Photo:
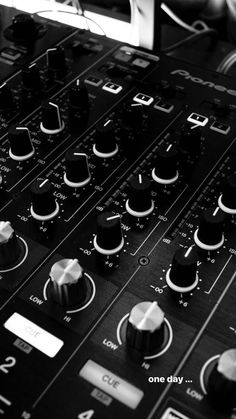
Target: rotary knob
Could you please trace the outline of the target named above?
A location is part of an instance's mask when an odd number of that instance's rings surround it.
[[[116,142],[115,131],[115,129],[114,124],[112,120],[107,120],[109,121],[98,123],[96,126],[95,139],[95,143],[93,146],[93,153],[97,156],[103,158],[109,158],[114,156],[118,151],[118,146]]]
[[[69,121],[69,125],[72,131],[79,132],[83,129],[85,124],[87,120],[89,108],[89,100],[88,91],[86,86],[84,82],[77,80],[76,85],[70,88],[69,93],[69,104],[68,109]]]
[[[0,269],[5,268],[12,265],[17,262],[17,261],[20,257],[22,254],[22,250],[19,239],[17,237],[9,221],[1,221],[0,224]]]
[[[225,410],[230,410],[236,407],[236,350],[235,348],[227,350],[219,357],[218,362],[214,366],[210,373],[206,384],[206,388],[208,396],[212,399],[214,403],[218,404]]]
[[[182,157],[189,156],[195,157],[195,158],[200,154],[201,148],[201,128],[198,126],[193,126],[189,124],[185,124],[181,129],[179,134],[178,137],[178,149]]]
[[[199,228],[195,231],[194,236],[194,240],[197,246],[204,250],[211,251],[217,250],[223,245],[224,241],[223,226],[225,218],[224,214],[218,206],[217,208],[210,208],[204,212],[200,221]]]
[[[178,154],[175,146],[171,144],[169,145],[164,145],[158,152],[156,157],[155,166],[152,171],[152,176],[153,180],[159,184],[167,185],[176,182],[179,176],[179,173],[177,168],[178,164]]]
[[[124,239],[122,234],[120,214],[115,214],[111,212],[102,212],[97,218],[97,234],[94,238],[94,246],[98,253],[109,256],[118,253],[122,248],[124,244]]]
[[[42,180],[44,179],[37,179],[31,186],[32,206],[31,204],[30,211],[33,218],[39,221],[47,221],[52,219],[58,214],[59,210],[59,206],[54,197],[50,181],[48,179]]]
[[[41,83],[39,69],[35,62],[27,67],[23,68],[21,74],[23,86],[25,89],[34,90],[40,90]]]
[[[220,196],[218,200],[218,204],[221,210],[225,213],[232,215],[236,215],[236,172],[228,176],[226,182],[223,192]]]
[[[174,291],[180,293],[185,293],[190,292],[196,287],[198,283],[197,266],[198,259],[196,250],[192,246],[188,248],[181,248],[176,251],[173,258],[171,268],[167,271],[166,276],[166,281],[169,287]]]
[[[58,72],[62,72],[65,70],[66,66],[65,53],[64,49],[60,46],[56,46],[58,47],[48,49],[46,53],[47,61],[47,65],[49,69],[50,70]]]
[[[136,103],[130,102],[125,104],[122,110],[121,119],[122,117],[122,127],[124,128],[133,129],[137,130],[141,128],[143,124],[143,113],[144,115],[143,109],[143,105],[139,103]]]
[[[65,158],[65,162],[66,170],[64,174],[64,182],[69,186],[75,188],[82,187],[89,183],[91,179],[88,163],[88,157],[85,153],[81,153],[76,149],[71,149],[66,152]]]
[[[14,126],[10,128],[8,132],[8,136],[10,144],[9,154],[12,159],[18,161],[23,161],[28,159],[34,155],[35,151],[34,147],[33,146],[29,129],[26,127],[16,126]]]
[[[12,92],[5,82],[0,87],[0,110],[2,111],[6,111],[12,109],[14,106],[14,104]]]
[[[37,33],[37,27],[35,22],[32,16],[28,14],[21,13],[13,17],[12,22],[12,28],[14,36],[14,38],[20,40],[24,39],[29,41],[31,39],[36,37]]]
[[[162,348],[165,338],[164,317],[164,313],[158,305],[156,301],[152,302],[145,302],[147,301],[136,304],[132,309],[129,315],[126,332],[126,342],[129,350],[134,357],[138,358],[150,355],[158,352]]]
[[[71,107],[75,109],[80,108],[84,109],[88,107],[89,99],[88,94],[88,90],[85,83],[79,80],[77,80],[75,86],[70,88],[69,93],[69,103]]]
[[[45,133],[51,135],[59,133],[64,129],[64,122],[62,119],[60,109],[58,104],[50,101],[44,101],[42,104],[42,120],[40,124],[40,129]]]
[[[49,290],[51,299],[60,305],[66,307],[75,306],[79,305],[85,301],[87,294],[87,288],[83,270],[79,263],[77,259],[63,259],[54,263],[51,269],[50,274]]]
[[[154,209],[154,203],[151,197],[151,190],[150,192],[151,183],[149,179],[145,176],[140,174],[131,179],[130,184],[130,188],[128,196],[130,196],[126,202],[126,209],[129,214],[135,217],[145,217],[149,215]]]

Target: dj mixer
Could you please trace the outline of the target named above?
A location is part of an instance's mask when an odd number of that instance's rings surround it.
[[[132,419],[236,419],[236,101],[236,80],[164,54],[159,54],[41,18],[1,7],[0,62],[1,70],[0,105],[0,414],[3,418],[43,419]]]

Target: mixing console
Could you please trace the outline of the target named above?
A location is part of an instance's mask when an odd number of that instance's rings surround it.
[[[236,80],[164,55],[158,55],[101,37],[35,18],[41,32],[32,41],[36,46],[23,65],[11,66],[0,88],[1,121],[0,156],[0,391],[0,413],[3,418],[104,419],[108,418],[185,419],[236,419],[236,280]],[[20,44],[26,29],[14,30],[13,24],[2,32],[16,49],[15,31],[21,34]],[[29,24],[28,14],[19,19]],[[47,27],[54,35],[47,39]]]

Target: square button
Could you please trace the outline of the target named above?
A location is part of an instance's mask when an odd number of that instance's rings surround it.
[[[144,69],[147,68],[150,64],[150,62],[146,60],[139,58],[137,58],[131,63],[136,66]]]
[[[230,130],[230,126],[222,123],[220,122],[215,121],[210,127],[211,130],[215,131],[224,135],[227,135],[228,134]]]
[[[142,104],[148,106],[154,101],[153,97],[151,97],[142,93],[138,93],[133,99],[134,101]]]
[[[180,412],[175,409],[171,408],[167,408],[164,413],[161,417],[161,419],[191,419],[188,417],[184,414]]]
[[[85,83],[92,85],[96,87],[98,87],[100,84],[101,86],[101,84],[103,80],[97,77],[93,76],[89,76],[85,79]]]
[[[154,107],[154,108],[166,113],[170,113],[173,110],[174,106],[174,105],[168,103],[161,100],[155,104]]]
[[[206,117],[202,115],[196,113],[192,113],[187,119],[187,121],[194,123],[195,125],[204,126],[208,123],[209,119]]]
[[[115,59],[123,62],[127,62],[126,63],[130,61],[132,57],[131,55],[126,53],[127,52],[118,51],[114,56]]]
[[[113,94],[118,94],[123,89],[122,86],[119,85],[111,82],[107,82],[102,88],[104,90],[109,92]]]
[[[7,59],[13,62],[14,62],[23,55],[17,50],[10,48],[6,48],[2,50],[0,54],[2,57]]]

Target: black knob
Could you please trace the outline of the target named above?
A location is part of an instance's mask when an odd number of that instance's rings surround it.
[[[83,109],[88,107],[89,100],[87,87],[85,83],[77,79],[76,84],[76,85],[70,88],[69,93],[69,102],[70,106],[76,109],[78,108],[82,108]]]
[[[26,127],[16,126],[14,126],[9,129],[8,133],[8,137],[10,142],[10,145],[9,154],[12,159],[18,161],[23,161],[28,159],[34,155],[35,150],[33,146],[29,129]]]
[[[87,290],[86,281],[84,276],[84,272],[77,259],[63,259],[54,263],[51,269],[50,274],[49,291],[51,299],[62,306],[68,307],[73,306],[77,306],[84,302],[86,298],[87,294]]]
[[[18,260],[22,253],[22,250],[19,239],[17,237],[9,221],[1,221],[0,224],[0,269],[8,267],[14,264]]]
[[[194,239],[197,246],[204,250],[211,251],[216,250],[222,246],[224,242],[223,226],[225,218],[224,214],[219,207],[216,208],[211,208],[205,211],[202,216],[200,220],[199,228],[195,231],[194,235]]]
[[[178,150],[182,156],[183,159],[186,156],[196,157],[200,154],[201,148],[201,128],[198,126],[193,126],[190,124],[185,124],[181,129],[179,133],[178,134]]]
[[[48,49],[46,53],[47,55],[47,65],[49,69],[57,72],[61,72],[65,71],[66,66],[65,53],[64,49],[60,46],[56,46],[58,47]]]
[[[153,180],[159,184],[167,185],[173,183],[177,180],[179,176],[178,167],[178,155],[176,147],[172,144],[162,146],[158,151],[155,162],[155,166],[152,171],[152,176]]]
[[[57,215],[59,211],[59,206],[54,197],[50,181],[47,179],[37,179],[31,186],[31,190],[32,204],[30,208],[30,211],[33,218],[39,221],[45,221],[53,219]]]
[[[40,127],[42,131],[43,132],[50,135],[56,134],[60,132],[64,129],[64,122],[62,119],[60,109],[58,104],[54,102],[48,101],[44,101],[42,104],[42,120],[40,124]]]
[[[121,117],[122,128],[133,129],[136,131],[140,129],[142,127],[143,123],[144,114],[143,105],[139,103],[129,102],[124,105],[122,110]]]
[[[36,38],[35,37],[37,33],[37,27],[35,22],[32,16],[28,14],[21,13],[13,17],[12,22],[12,27],[13,33],[15,38],[20,40],[23,39],[27,39],[28,41],[32,38]]]
[[[128,349],[131,353],[133,355],[138,358],[141,356],[147,356],[159,351],[163,344],[165,339],[164,318],[164,313],[158,305],[156,301],[150,302],[145,301],[137,304],[132,309],[129,315],[127,327],[126,332],[126,341]]]
[[[12,92],[5,82],[0,87],[0,111],[4,111],[11,110],[14,106],[14,104]]]
[[[21,74],[23,86],[25,89],[34,90],[40,90],[41,84],[39,69],[35,62],[27,67],[23,68]]]
[[[115,214],[111,212],[102,212],[97,218],[97,234],[94,238],[94,246],[97,251],[101,254],[106,255],[111,255],[119,252],[122,248],[124,244],[124,241],[121,228],[121,220],[119,214]]]
[[[145,217],[149,215],[153,211],[154,207],[154,203],[151,198],[151,189],[150,191],[151,184],[150,180],[146,176],[139,174],[131,179],[130,184],[130,189],[128,195],[129,198],[126,202],[126,209],[128,213],[135,217]]]
[[[232,215],[236,215],[236,172],[234,173],[233,173],[227,177],[223,192],[220,196],[218,200],[218,204],[222,211],[228,214]]]
[[[96,156],[103,158],[108,158],[114,156],[118,151],[118,147],[116,143],[115,131],[115,127],[113,121],[109,120],[105,122],[101,122],[96,125],[95,139],[95,143],[93,146],[93,151]]]
[[[234,348],[225,351],[219,358],[217,362],[209,375],[206,385],[207,394],[211,398],[214,403],[219,405],[225,410],[230,410],[236,407],[236,349]]]
[[[89,183],[91,179],[91,176],[89,171],[88,162],[88,158],[86,154],[78,151],[78,149],[71,149],[66,152],[65,158],[65,162],[66,170],[64,176],[64,182],[69,186],[75,188],[82,187]]]
[[[160,85],[161,92],[164,97],[167,98],[173,98],[175,96],[176,92],[176,91],[173,85],[172,85],[166,80],[161,80]]]
[[[171,268],[167,272],[166,277],[166,281],[169,287],[174,291],[181,293],[191,292],[198,284],[197,265],[198,259],[196,250],[192,246],[188,248],[181,248],[176,251],[173,258]]]

